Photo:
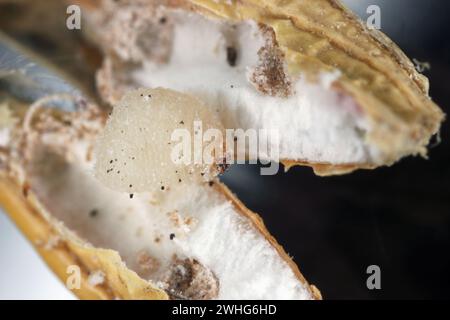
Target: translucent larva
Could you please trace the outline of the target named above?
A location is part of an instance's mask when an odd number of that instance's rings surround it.
[[[159,88],[155,89],[140,89],[128,92],[114,108],[102,133],[98,138],[95,149],[95,176],[110,188],[128,193],[159,190],[166,191],[179,183],[196,181],[200,183],[211,180],[217,172],[216,159],[223,158],[222,152],[223,148],[222,137],[223,127],[217,116],[206,105],[196,98],[189,95],[166,89]],[[205,132],[214,133],[208,135],[209,144],[204,142]],[[211,157],[206,158],[204,152]]]

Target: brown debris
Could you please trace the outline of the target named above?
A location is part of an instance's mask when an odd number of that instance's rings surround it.
[[[272,96],[281,97],[289,97],[292,93],[292,84],[286,72],[284,62],[284,53],[279,49],[275,34],[273,29],[267,26],[261,25],[260,28],[266,40],[265,46],[261,47],[258,52],[259,60],[258,65],[253,70],[249,78],[249,80],[259,92]]]
[[[176,258],[170,267],[166,282],[168,287],[167,290],[170,297],[175,300],[180,299],[207,300],[217,298],[219,291],[219,282],[217,278],[211,270],[201,264],[196,260],[187,258],[183,260]]]
[[[158,260],[150,255],[146,250],[142,250],[138,252],[137,258],[137,262],[141,270],[146,272],[149,273],[153,273],[159,270],[160,264],[159,260]]]

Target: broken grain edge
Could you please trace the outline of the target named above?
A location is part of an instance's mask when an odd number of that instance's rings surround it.
[[[110,268],[120,264],[117,260],[118,253],[112,250],[91,247],[87,244],[77,243],[76,239],[70,239],[70,235],[64,234],[45,217],[46,214],[42,212],[42,206],[30,190],[26,198],[23,194],[21,184],[15,179],[0,172],[0,205],[19,229],[31,243],[40,256],[60,280],[65,284],[68,276],[67,269],[70,265],[76,265],[80,267],[81,274],[80,289],[68,289],[77,297],[84,300],[140,299],[160,300],[167,300],[169,295],[139,277],[131,270],[118,267],[113,277],[109,277]],[[90,273],[100,269],[105,273],[105,282],[96,286],[89,284],[88,278]],[[44,244],[55,236],[59,238],[58,244],[51,248],[45,248]],[[110,260],[103,264],[95,260]],[[102,270],[100,266],[105,266],[109,270]]]
[[[65,283],[68,276],[67,271],[68,266],[73,265],[79,266],[81,271],[81,289],[70,289],[78,298],[88,300],[135,299],[165,300],[169,298],[167,294],[143,279],[139,278],[136,273],[128,269],[122,271],[108,269],[104,270],[100,268],[105,274],[105,281],[102,285],[93,286],[89,284],[88,278],[90,273],[99,269],[95,257],[100,260],[109,260],[110,264],[116,265],[118,253],[112,250],[92,247],[86,244],[80,244],[78,239],[71,239],[70,235],[60,231],[60,227],[54,226],[45,216],[49,214],[43,212],[42,205],[31,192],[25,197],[20,183],[13,178],[0,173],[0,204],[16,225],[31,243],[45,262],[61,281]],[[295,263],[267,230],[260,216],[249,210],[223,183],[216,183],[216,190],[230,200],[238,213],[249,219],[254,226],[265,238],[292,270],[301,283],[305,285],[314,300],[322,300],[321,293],[314,285],[310,285],[303,276]],[[43,244],[56,236],[62,238],[54,248],[45,248]],[[112,278],[109,273],[115,273]],[[129,288],[139,288],[134,291]]]
[[[309,284],[300,271],[299,268],[290,256],[286,252],[283,248],[269,232],[266,227],[261,217],[256,213],[248,209],[225,184],[219,182],[214,184],[217,186],[215,188],[227,198],[232,204],[236,209],[238,213],[249,219],[255,228],[264,236],[271,246],[275,248],[280,257],[285,261],[294,273],[294,274],[299,280],[309,291],[314,300],[322,300],[322,296],[319,290],[316,286]]]

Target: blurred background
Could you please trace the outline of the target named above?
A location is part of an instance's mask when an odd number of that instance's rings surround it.
[[[374,171],[360,171],[346,176],[326,178],[316,177],[309,168],[294,167],[288,174],[280,173],[275,176],[260,176],[258,166],[233,166],[223,179],[250,209],[260,214],[271,232],[297,263],[305,277],[320,289],[324,299],[450,299],[450,196],[450,141],[449,126],[446,122],[441,131],[442,142],[433,144],[429,151],[429,159],[408,158],[389,168],[381,168]],[[450,25],[448,21],[450,2],[439,0],[348,0],[343,1],[365,19],[370,15],[365,11],[370,4],[380,5],[381,11],[381,27],[410,57],[430,64],[431,68],[424,73],[430,78],[432,97],[446,112],[450,114]],[[0,299],[64,299],[73,297],[43,263],[27,241],[16,229],[6,216],[0,213]],[[368,290],[366,286],[366,267],[374,264],[381,267],[381,290]]]

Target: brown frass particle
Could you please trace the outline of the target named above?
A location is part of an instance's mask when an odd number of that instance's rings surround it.
[[[198,262],[197,260],[188,258],[183,260],[176,258],[170,266],[165,281],[168,286],[168,293],[171,299],[210,300],[216,298],[219,292],[219,281],[212,271]]]
[[[27,197],[28,195],[28,193],[31,187],[30,186],[28,183],[25,183],[22,188],[22,193],[24,197]]]
[[[132,199],[134,195],[135,194],[129,194],[129,198]]]
[[[155,272],[159,269],[160,265],[160,262],[155,258],[149,255],[145,250],[142,250],[138,253],[137,258],[137,262],[142,271],[146,271],[151,273]]]
[[[172,232],[169,236],[170,240],[173,240],[175,238],[175,234],[173,233]]]
[[[89,212],[89,216],[93,218],[97,216],[98,215],[98,211],[97,209],[93,209]]]
[[[258,50],[259,62],[252,72],[249,79],[255,88],[255,89],[264,94],[276,97],[282,97],[284,98],[289,96],[293,93],[292,84],[284,66],[284,54],[277,43],[274,30],[271,27],[261,26],[261,31],[265,34],[266,40],[266,44]]]
[[[227,60],[228,64],[232,67],[236,66],[236,64],[238,56],[237,51],[234,47],[228,46],[226,49],[227,56]]]

